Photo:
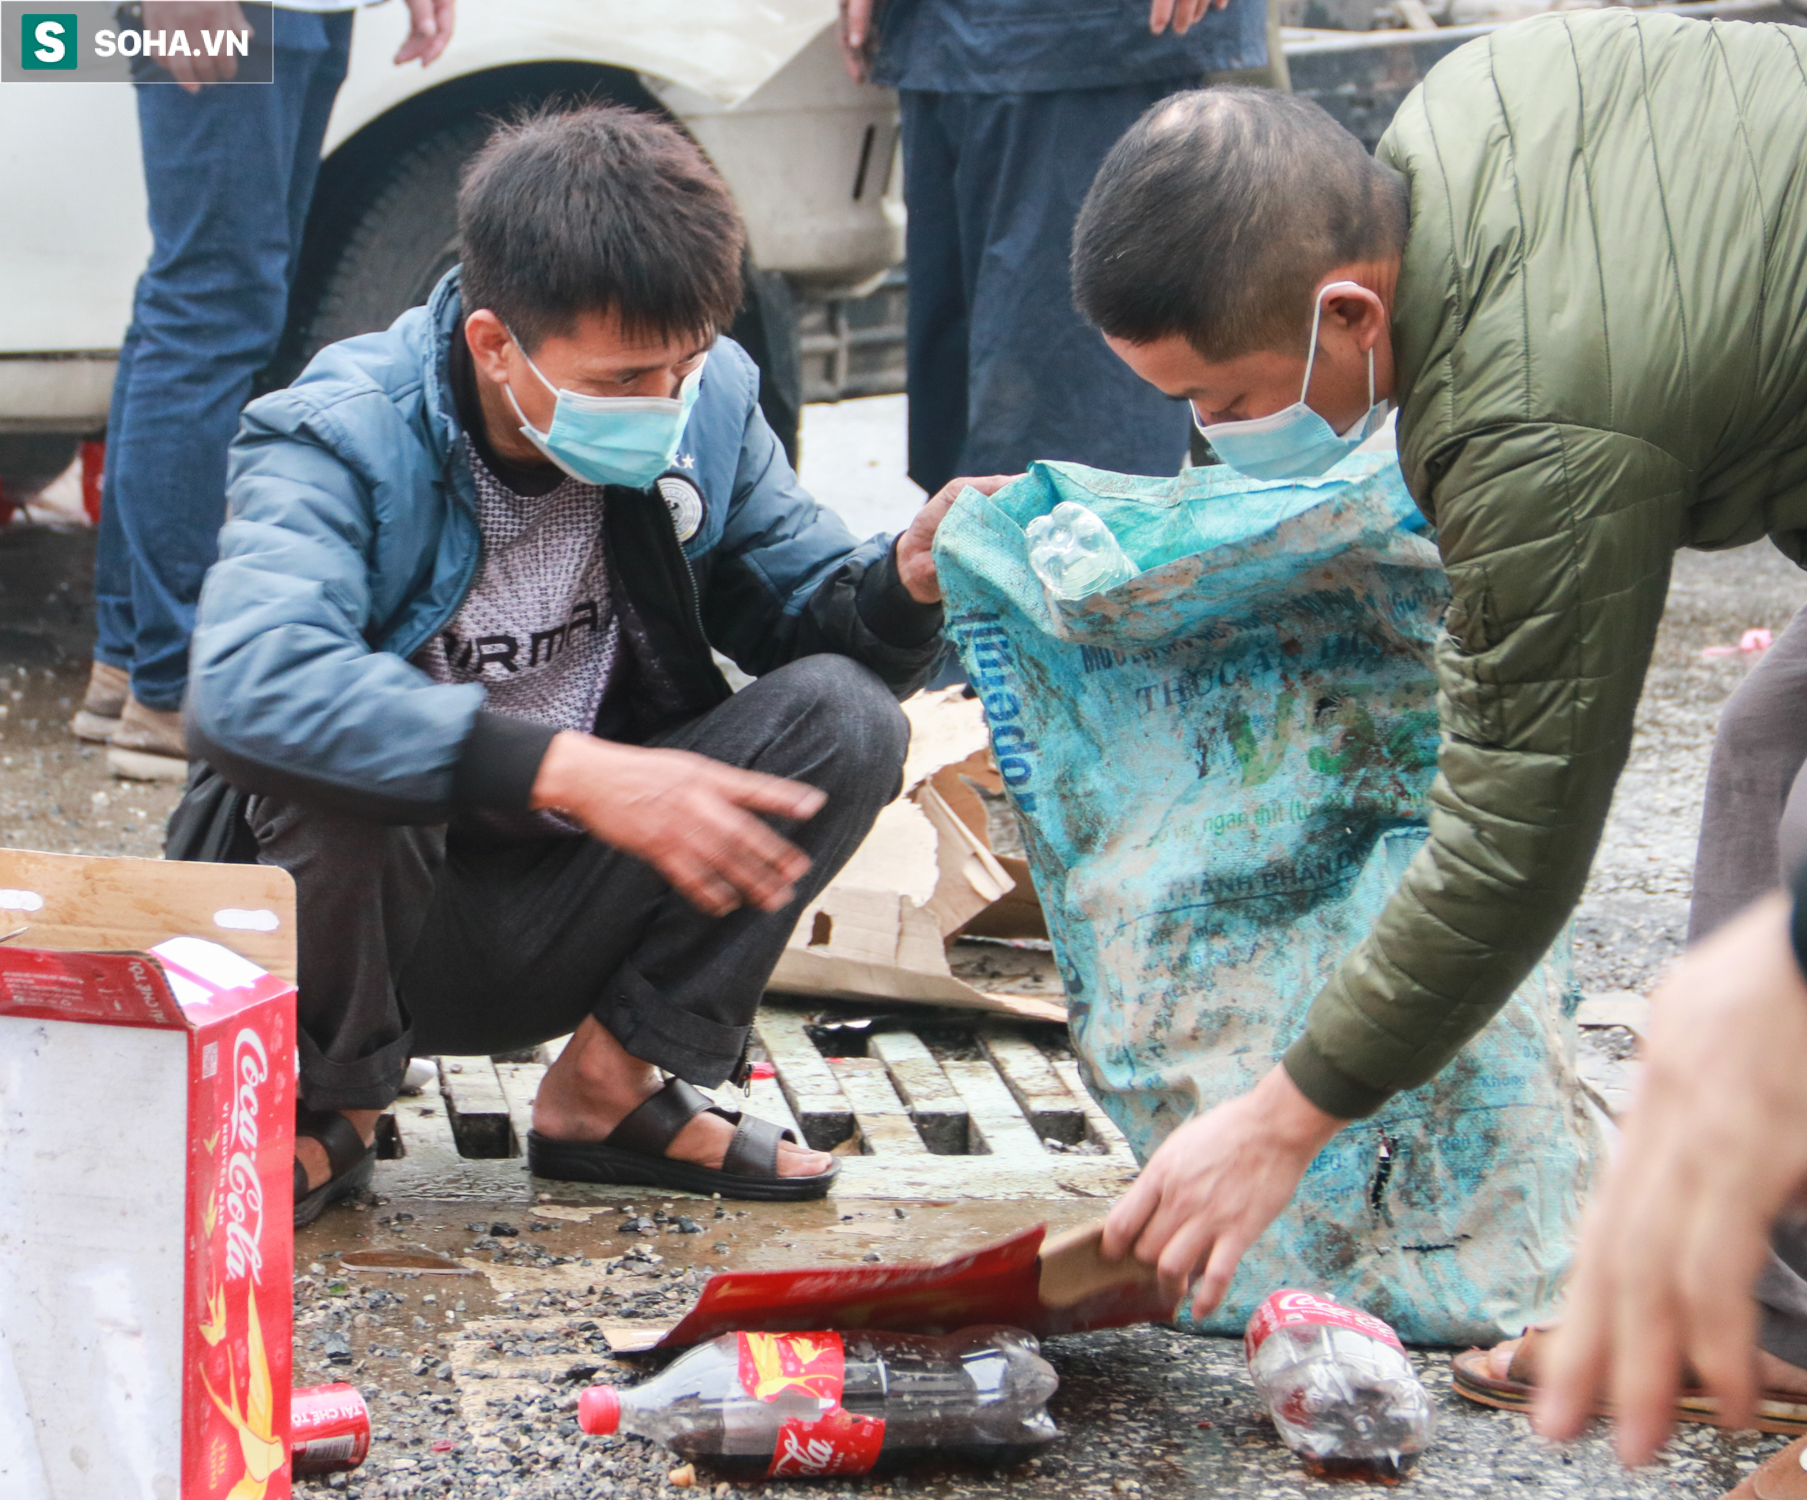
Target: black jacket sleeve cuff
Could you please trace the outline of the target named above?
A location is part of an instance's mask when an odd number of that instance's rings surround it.
[[[1307,1034],[1301,1034],[1284,1055],[1283,1065],[1292,1081],[1312,1104],[1333,1117],[1349,1120],[1366,1117],[1376,1112],[1391,1096],[1392,1091],[1373,1087],[1349,1076],[1331,1063]]]
[[[856,608],[861,620],[876,638],[890,646],[912,648],[926,645],[941,632],[943,621],[943,608],[939,602],[924,604],[914,599],[903,585],[896,561],[897,544],[895,540],[891,548],[877,564],[867,570],[860,582],[856,598]]]
[[[453,772],[452,799],[455,805],[501,811],[526,811],[530,808],[532,787],[549,744],[558,731],[553,728],[482,709],[477,714]]]

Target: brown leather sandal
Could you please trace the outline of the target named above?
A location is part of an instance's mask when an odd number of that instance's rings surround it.
[[[714,1106],[705,1095],[681,1079],[673,1078],[623,1119],[603,1142],[561,1141],[529,1131],[528,1163],[531,1174],[549,1179],[607,1185],[647,1186],[756,1201],[796,1201],[823,1197],[838,1174],[839,1163],[812,1177],[783,1177],[776,1172],[779,1143],[797,1140],[794,1132],[748,1115]],[[666,1157],[671,1142],[696,1114],[714,1112],[737,1127],[720,1168],[710,1168]]]
[[[327,1156],[330,1176],[318,1187],[309,1191],[306,1170],[298,1159],[294,1162],[294,1226],[297,1230],[315,1221],[327,1207],[370,1186],[377,1154],[374,1144],[367,1146],[352,1123],[337,1111],[315,1112],[297,1108],[296,1139],[310,1138],[319,1141]]]
[[[1733,1490],[1727,1493],[1721,1500],[1807,1500],[1807,1438],[1801,1438],[1775,1453]]]
[[[1522,1337],[1504,1379],[1491,1374],[1486,1365],[1490,1351],[1474,1348],[1452,1358],[1452,1388],[1468,1400],[1499,1409],[1528,1411],[1534,1400],[1542,1346],[1553,1329],[1529,1329]],[[1756,1430],[1791,1435],[1807,1434],[1807,1397],[1767,1389],[1760,1393],[1755,1420],[1749,1425]],[[1675,1402],[1674,1419],[1718,1426],[1728,1425],[1718,1416],[1716,1399],[1697,1386],[1683,1390]],[[1602,1400],[1593,1414],[1604,1418],[1613,1415],[1611,1404]]]

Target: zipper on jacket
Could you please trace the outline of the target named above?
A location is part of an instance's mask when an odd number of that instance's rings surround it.
[[[708,636],[700,613],[700,588],[691,562],[684,550],[682,539],[677,536],[677,518],[668,512],[673,535],[689,586],[689,602],[692,621],[698,637],[705,646],[709,647]]]

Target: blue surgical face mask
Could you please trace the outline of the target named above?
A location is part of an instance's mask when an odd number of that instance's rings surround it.
[[[1374,350],[1368,350],[1369,411],[1347,431],[1339,435],[1322,416],[1306,404],[1324,298],[1331,293],[1363,290],[1351,282],[1330,283],[1320,290],[1314,306],[1304,383],[1300,400],[1282,410],[1260,418],[1207,425],[1199,422],[1194,408],[1194,424],[1224,464],[1249,477],[1266,480],[1306,478],[1320,476],[1382,427],[1388,403],[1374,400]]]
[[[544,433],[530,425],[509,387],[504,388],[521,425],[521,434],[560,469],[577,480],[598,486],[617,485],[644,490],[671,467],[698,395],[705,358],[685,377],[675,398],[629,397],[599,397],[554,387],[515,339],[528,366],[555,397],[554,416]]]

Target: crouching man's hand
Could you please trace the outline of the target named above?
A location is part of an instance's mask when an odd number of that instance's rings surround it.
[[[941,595],[932,550],[936,531],[960,493],[968,486],[989,497],[1017,476],[994,476],[978,478],[956,478],[946,485],[920,509],[910,526],[899,538],[897,545],[897,562],[899,577],[908,593],[919,603],[930,604],[940,601]]]
[[[1157,1266],[1163,1290],[1177,1302],[1193,1279],[1202,1274],[1191,1308],[1200,1317],[1221,1303],[1241,1257],[1290,1200],[1312,1159],[1346,1122],[1324,1113],[1307,1099],[1278,1065],[1250,1092],[1182,1125],[1158,1148],[1129,1192],[1115,1205],[1107,1221],[1102,1248],[1107,1259],[1116,1259],[1133,1249],[1138,1261]]]
[[[598,840],[647,862],[698,909],[722,917],[748,903],[768,912],[780,910],[795,898],[794,884],[811,867],[808,857],[754,814],[761,813],[801,821],[819,812],[826,798],[817,788],[724,764],[692,752],[625,745],[567,730],[552,738],[533,786],[531,807],[562,812],[582,824]]]

